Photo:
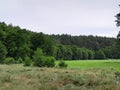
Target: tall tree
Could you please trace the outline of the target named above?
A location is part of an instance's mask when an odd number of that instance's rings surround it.
[[[118,19],[114,21],[117,22],[116,25],[117,26],[119,27],[120,25],[120,11],[115,17]],[[118,39],[120,39],[120,30],[117,36]],[[120,6],[120,5],[119,4],[119,6]]]
[[[118,19],[114,21],[117,22],[116,25],[117,26],[119,27],[120,25],[120,11],[115,17]],[[119,6],[120,6],[120,5],[119,4]]]
[[[120,24],[120,12],[115,16],[117,20],[115,20],[116,24],[116,26],[118,26],[119,28]],[[120,38],[120,30],[118,34],[117,37],[118,38]],[[119,4],[119,6],[120,6],[120,5]]]
[[[118,52],[120,52],[120,30],[117,36],[117,44],[116,44],[116,48],[118,49]],[[117,20],[116,21],[117,23],[116,24],[119,27],[120,26],[120,12],[116,15]],[[119,5],[120,6],[120,5]],[[120,53],[119,54],[120,54]],[[120,55],[119,56],[120,56]]]

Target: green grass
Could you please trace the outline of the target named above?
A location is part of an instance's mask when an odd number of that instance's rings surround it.
[[[109,60],[97,61],[98,60],[92,61],[88,61],[90,60],[82,61],[79,60],[75,61],[66,61],[67,64],[68,62],[68,68],[62,68],[64,69],[56,68],[48,68],[30,67],[25,67],[21,64],[5,65],[0,65],[0,90],[120,90],[120,61],[115,60],[113,61]],[[56,63],[58,63],[57,61]]]
[[[70,60],[68,61],[64,61],[68,64],[68,68],[81,69],[90,69],[97,68],[106,69],[110,69],[113,68],[111,69],[119,70],[120,72],[120,60],[76,60],[72,61],[74,60]],[[57,62],[58,64],[58,61]]]

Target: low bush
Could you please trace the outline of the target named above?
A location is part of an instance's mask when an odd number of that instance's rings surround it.
[[[19,63],[23,63],[23,61],[21,57],[19,57],[17,62]]]
[[[45,61],[45,66],[50,67],[54,67],[55,65],[55,58],[51,56],[52,57],[44,57],[46,58]]]
[[[15,62],[15,61],[13,57],[9,57],[5,59],[4,62],[6,64],[14,64]]]
[[[55,65],[55,58],[51,56],[40,56],[40,57],[35,59],[34,62],[34,66],[43,67],[54,67]]]
[[[42,67],[43,67],[45,62],[45,57],[44,56],[40,56],[32,59],[34,59],[33,65],[35,66]]]
[[[31,66],[32,60],[31,61],[30,57],[26,57],[24,62],[24,66]]]
[[[62,68],[64,67],[65,68],[68,66],[65,62],[64,60],[60,60],[58,64],[59,67]]]

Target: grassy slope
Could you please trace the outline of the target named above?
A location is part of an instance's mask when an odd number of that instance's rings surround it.
[[[96,90],[120,90],[120,72],[116,72],[115,70],[108,67],[108,66],[112,66],[114,69],[114,67],[118,70],[120,65],[118,64],[120,61],[76,61],[67,61],[68,65],[69,63],[69,68],[67,69],[49,68],[28,67],[22,67],[24,66],[19,64],[13,65],[0,65],[0,90],[59,90],[89,90],[87,89]],[[78,68],[80,69],[69,69],[73,67]],[[106,64],[106,62],[108,63],[110,62],[110,64]],[[107,67],[108,68],[103,68],[103,67]]]

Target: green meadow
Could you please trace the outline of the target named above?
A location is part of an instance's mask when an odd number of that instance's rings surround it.
[[[72,61],[74,60],[70,61],[66,61],[67,65],[68,63],[68,68],[72,68],[85,69],[99,68],[104,69],[112,69],[112,68],[116,70],[119,70],[120,72],[120,60],[78,60]]]

